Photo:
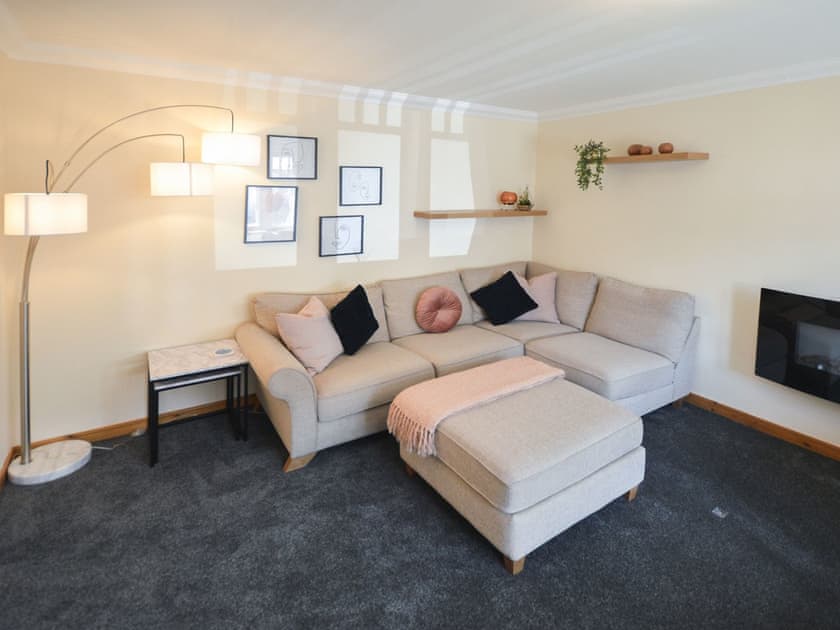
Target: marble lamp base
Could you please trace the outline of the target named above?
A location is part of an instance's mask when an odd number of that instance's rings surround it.
[[[15,458],[9,466],[8,471],[8,481],[17,485],[34,485],[44,483],[67,476],[80,469],[90,460],[92,449],[91,444],[82,440],[63,440],[34,448],[31,452],[31,460],[29,464],[23,465],[20,457]]]

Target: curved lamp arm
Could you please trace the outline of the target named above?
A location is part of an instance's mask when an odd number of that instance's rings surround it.
[[[176,137],[181,139],[181,161],[185,162],[185,139],[182,134],[168,133],[158,133],[156,134],[147,134],[130,138],[113,145],[101,153],[85,166],[73,181],[67,186],[63,192],[67,193],[87,171],[106,155],[120,146],[136,141],[156,137]],[[30,270],[36,247],[39,241],[40,236],[29,236],[22,282],[21,299],[22,304],[28,302]],[[48,183],[51,163],[48,159],[46,163],[45,185],[47,194],[52,193],[52,188]],[[53,179],[53,186],[58,178]]]
[[[181,161],[185,162],[185,139],[182,134],[170,133],[158,133],[154,134],[147,134],[130,138],[113,145],[101,153],[88,163],[71,183],[62,191],[68,193],[81,177],[93,166],[107,154],[121,146],[135,141],[157,137],[176,137],[180,139],[181,145]],[[29,237],[23,277],[21,297],[21,302],[28,302],[29,280],[32,259],[40,237],[35,235]],[[45,193],[50,194],[58,177],[54,178],[52,186],[48,184],[51,164],[47,159],[46,164],[45,185]]]
[[[128,119],[148,113],[162,110],[180,108],[201,108],[221,110],[229,112],[230,118],[231,134],[234,130],[234,113],[232,109],[220,106],[197,104],[175,104],[151,108],[132,113],[122,117],[106,125],[98,130],[85,140],[70,156],[64,163],[54,178],[51,184],[46,187],[51,191],[57,182],[76,157],[91,141],[110,128]]]
[[[157,133],[153,134],[147,134],[130,138],[113,145],[101,153],[85,166],[63,191],[68,192],[86,172],[107,154],[121,146],[134,141],[157,137],[175,137],[180,138],[181,144],[181,161],[185,163],[185,139],[182,134],[170,133]],[[63,170],[56,177],[52,184],[54,186]],[[47,192],[53,192],[51,186]],[[49,170],[49,160],[48,162],[48,172]]]

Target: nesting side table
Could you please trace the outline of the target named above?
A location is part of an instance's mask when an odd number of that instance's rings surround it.
[[[224,380],[226,384],[226,409],[236,439],[247,439],[247,421],[246,400],[248,389],[248,362],[234,339],[225,339],[211,342],[161,349],[148,352],[148,419],[149,465],[153,466],[158,462],[159,396],[161,392],[197,384]],[[214,412],[184,419],[189,420],[215,415]]]

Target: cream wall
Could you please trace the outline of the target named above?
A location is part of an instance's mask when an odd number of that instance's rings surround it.
[[[13,419],[17,411],[17,402],[16,389],[12,381],[11,372],[17,354],[14,339],[15,330],[11,328],[14,317],[14,299],[13,261],[17,259],[18,247],[4,241],[0,254],[0,332],[0,416],[3,420],[0,424],[0,459],[4,459],[17,436]],[[6,141],[6,131],[7,125],[5,113],[7,90],[1,90],[0,95],[0,191],[5,191],[6,164],[7,160]],[[7,57],[0,52],[0,85],[7,85]]]
[[[589,270],[647,285],[685,290],[697,296],[697,313],[703,318],[695,393],[840,446],[840,406],[753,376],[759,291],[762,286],[839,299],[840,245],[840,184],[837,148],[840,137],[840,79],[828,79],[567,120],[540,123],[536,177],[543,203],[552,210],[544,227],[534,233],[534,257],[563,267]],[[615,155],[623,155],[631,143],[673,142],[677,150],[709,151],[712,158],[707,162],[612,165],[606,167],[604,190],[578,191],[574,177],[575,146],[591,139],[603,140]]]
[[[532,219],[454,224],[446,239],[430,231],[429,221],[414,219],[411,210],[472,198],[477,207],[494,207],[498,191],[535,184],[536,124],[399,108],[392,104],[307,96],[8,60],[3,66],[8,165],[3,192],[42,189],[43,160],[48,157],[60,164],[81,141],[99,127],[131,111],[171,103],[204,103],[234,108],[238,131],[319,137],[319,180],[299,182],[298,240],[295,244],[243,245],[245,184],[266,184],[265,163],[253,168],[217,167],[217,194],[212,198],[151,198],[148,194],[148,162],[179,159],[179,150],[172,141],[143,141],[116,150],[85,175],[74,190],[89,194],[89,233],[42,238],[32,272],[32,412],[33,440],[145,416],[145,352],[149,349],[231,336],[237,324],[248,318],[248,295],[263,290],[318,290],[349,287],[356,283],[531,257]],[[367,254],[358,258],[318,258],[318,215],[355,214],[358,209],[337,207],[339,161],[385,166],[386,203],[365,210]],[[199,134],[203,129],[224,130],[229,123],[224,113],[177,109],[128,121],[105,135],[98,149],[133,135],[158,132],[186,133],[188,159],[199,160]],[[466,177],[454,179],[434,175],[447,169],[448,151],[433,158],[433,142],[460,148],[454,153],[469,160]],[[21,272],[23,239],[2,236],[4,280]],[[167,395],[164,408],[181,407],[223,397],[218,389],[184,390]],[[16,384],[16,322],[11,332],[4,321],[4,369],[13,366],[2,382]],[[0,434],[3,450],[19,438],[16,407],[3,406]]]

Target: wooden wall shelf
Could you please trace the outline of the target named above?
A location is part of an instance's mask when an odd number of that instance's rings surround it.
[[[709,160],[709,153],[703,152],[676,152],[669,154],[657,154],[628,156],[608,157],[604,159],[604,164],[629,163],[656,162],[676,161],[705,160]]]
[[[414,217],[434,220],[445,219],[480,218],[526,217],[543,216],[547,215],[547,210],[541,210],[522,211],[514,210],[450,210],[438,211],[416,210],[413,213]]]

